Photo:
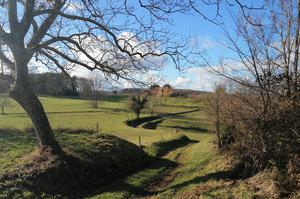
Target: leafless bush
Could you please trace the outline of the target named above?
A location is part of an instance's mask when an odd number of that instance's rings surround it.
[[[225,31],[228,38],[230,48],[234,51],[239,58],[239,61],[231,62],[224,60],[220,63],[221,71],[212,66],[211,68],[217,73],[233,82],[231,86],[223,93],[221,98],[218,90],[210,96],[211,101],[210,104],[213,110],[218,138],[222,139],[221,135],[224,134],[231,139],[227,146],[235,157],[237,158],[253,173],[261,170],[272,165],[277,167],[283,174],[288,174],[288,166],[291,161],[291,157],[300,152],[300,135],[299,131],[300,127],[299,80],[299,53],[300,1],[292,0],[287,1],[278,1],[266,2],[265,10],[260,14],[248,16],[255,24],[250,23],[242,17],[235,20],[237,30],[236,35],[229,34],[229,32]],[[233,68],[232,63],[237,67]]]

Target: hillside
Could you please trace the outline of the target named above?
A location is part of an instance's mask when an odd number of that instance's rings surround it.
[[[208,198],[243,198],[263,197],[265,193],[259,188],[252,186],[239,175],[232,160],[223,155],[218,155],[214,146],[214,136],[211,132],[211,124],[202,108],[193,103],[189,98],[169,98],[167,106],[159,108],[161,113],[170,113],[158,123],[155,129],[146,129],[142,127],[133,128],[126,125],[125,121],[132,118],[132,113],[127,110],[127,96],[114,96],[103,99],[98,109],[89,108],[89,100],[47,97],[40,97],[52,124],[56,128],[57,136],[61,144],[69,147],[67,143],[74,143],[76,147],[84,146],[88,140],[84,141],[85,134],[80,135],[80,143],[76,134],[64,136],[63,132],[72,132],[72,129],[88,129],[95,131],[98,122],[99,131],[117,136],[139,145],[139,138],[149,155],[153,154],[162,155],[158,160],[152,161],[143,169],[119,180],[113,180],[107,185],[95,190],[86,197],[91,198],[195,198],[203,197]],[[23,157],[34,150],[35,136],[25,131],[31,126],[26,114],[12,101],[6,115],[0,117],[0,128],[17,128],[13,137],[1,133],[0,144],[6,148],[1,151],[0,160],[1,164],[0,174],[14,170],[15,166],[22,163]],[[185,135],[193,142],[170,142],[171,144],[162,144],[168,140],[172,140],[181,134]],[[143,113],[141,117],[148,117],[148,113]],[[161,149],[165,152],[153,152]],[[195,111],[195,106],[200,109]],[[184,114],[175,114],[180,112]]]
[[[205,93],[209,93],[205,91],[195,90],[187,89],[183,89],[173,88],[172,91],[172,95],[175,96],[180,96],[185,97],[193,95],[197,95]],[[125,95],[131,94],[135,94],[147,92],[150,89],[140,88],[126,88],[118,91],[121,94],[127,94]]]

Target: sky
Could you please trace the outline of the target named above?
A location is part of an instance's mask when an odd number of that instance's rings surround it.
[[[222,57],[235,57],[234,53],[229,50],[226,46],[225,38],[221,26],[215,24],[204,19],[197,12],[192,14],[178,14],[172,15],[172,21],[174,22],[166,27],[172,32],[178,34],[178,37],[184,37],[199,41],[197,45],[203,52],[202,56],[209,61],[210,65],[214,67],[218,67],[218,63]],[[202,62],[199,56],[199,65],[191,65],[183,71],[178,71],[172,62],[167,62],[162,70],[158,72],[150,72],[148,73],[158,75],[164,79],[159,83],[162,85],[166,83],[170,84],[173,88],[200,90],[213,91],[216,82],[220,81],[221,77],[209,71],[211,68]],[[237,5],[233,6],[222,4],[220,8],[222,27],[226,27],[229,32],[234,33],[234,27],[231,15],[229,14],[237,13],[238,9]],[[216,7],[212,6],[203,6],[199,8],[207,16],[213,16],[216,12]],[[89,77],[93,75],[87,69],[79,69],[72,72],[72,75]],[[122,87],[131,87],[131,85],[124,83]],[[141,13],[146,15],[146,10],[145,13]],[[245,0],[246,2],[251,0]]]
[[[204,51],[203,55],[213,66],[217,66],[220,58],[224,56],[228,57],[232,57],[235,55],[224,45],[225,38],[220,26],[206,20],[198,14],[194,13],[195,14],[180,14],[172,15],[172,25],[167,26],[171,32],[178,34],[178,37],[188,37],[191,39],[197,39],[199,48]],[[153,73],[163,79],[159,84],[163,85],[167,83],[176,88],[184,89],[201,90],[212,91],[215,85],[220,79],[221,77],[209,71],[211,69],[206,65],[200,64],[199,66],[191,65],[183,71],[178,71],[173,62],[168,62],[161,71]],[[229,7],[224,5],[219,12],[223,15],[221,19],[224,26],[234,32],[231,16],[227,13],[232,12],[237,12],[237,6]],[[212,6],[206,6],[203,10],[209,17],[216,13],[216,8]],[[79,70],[72,73],[78,76],[78,75],[93,76],[92,72]],[[132,85],[124,83],[122,87],[132,87]]]
[[[198,14],[194,14],[192,15],[178,15],[174,16],[174,24],[172,27],[172,31],[176,32],[183,35],[192,37],[197,39],[200,49],[204,51],[203,56],[209,61],[212,66],[217,66],[219,61],[220,61],[221,57],[233,57],[236,55],[226,47],[226,39],[222,29],[220,25],[214,24],[204,19]],[[192,66],[183,72],[182,73],[176,69],[172,63],[168,63],[165,67],[161,73],[165,80],[165,82],[170,83],[173,87],[177,88],[186,89],[213,91],[215,85],[222,77],[211,72],[210,67],[203,63],[198,66]],[[238,9],[235,7],[224,7],[221,10],[222,18],[222,22],[225,27],[232,32],[234,31],[234,26],[232,22],[232,19],[228,12],[237,12]],[[215,13],[216,9],[212,7],[205,8],[207,13]]]
[[[222,56],[226,52],[226,48],[219,42],[222,38],[220,28],[216,25],[204,20],[200,16],[195,15],[191,16],[178,16],[174,18],[174,31],[187,36],[195,37],[199,43],[200,49],[205,51],[205,56],[213,62],[217,62],[217,59]],[[162,72],[162,74],[168,83],[169,82],[173,87],[185,89],[204,90],[211,90],[214,79],[218,77],[205,70],[206,66],[193,66],[182,73],[176,69],[172,63],[168,63]]]

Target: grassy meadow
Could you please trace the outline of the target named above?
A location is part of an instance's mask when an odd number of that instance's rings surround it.
[[[169,98],[166,106],[157,108],[158,113],[186,113],[170,115],[152,122],[156,125],[156,129],[145,129],[141,126],[134,128],[127,126],[124,121],[135,117],[127,108],[128,96],[118,96],[106,97],[101,100],[98,109],[90,108],[90,100],[43,96],[39,97],[44,106],[53,129],[65,128],[76,129],[89,129],[96,130],[97,122],[101,132],[117,136],[139,145],[138,138],[141,137],[142,146],[149,146],[155,142],[174,139],[180,134],[184,134],[194,142],[169,151],[158,160],[151,163],[144,169],[121,179],[112,182],[86,197],[95,199],[112,198],[142,198],[146,197],[163,198],[187,198],[191,195],[196,197],[213,198],[229,198],[234,194],[241,198],[252,198],[252,194],[241,180],[237,182],[232,179],[226,179],[226,173],[229,168],[227,164],[228,160],[221,155],[217,155],[213,143],[215,138],[211,132],[212,125],[202,107],[194,103],[188,98]],[[31,125],[29,119],[21,108],[12,100],[6,110],[6,115],[0,115],[0,129],[12,128],[17,129],[11,134],[0,131],[0,174],[11,170],[22,161],[23,157],[34,149],[36,144],[35,134],[25,132]],[[71,143],[83,144],[82,140],[85,134],[63,135],[56,131],[57,137],[62,146],[67,146]],[[149,116],[147,112],[142,112],[141,117]]]
[[[155,131],[141,128],[132,128],[126,125],[124,121],[135,118],[133,112],[129,111],[127,106],[128,100],[127,96],[114,96],[105,98],[99,102],[99,109],[90,108],[90,101],[88,100],[64,98],[46,97],[39,97],[49,118],[51,124],[53,128],[90,129],[96,130],[97,122],[99,125],[100,131],[118,136],[134,143],[138,143],[138,137],[141,136],[142,142],[143,145],[147,145],[162,138],[171,138],[177,126],[180,132],[189,134],[196,139],[199,132],[196,134],[192,134],[202,128],[205,132],[209,127],[209,122],[201,112],[190,113],[183,116],[182,115],[172,118],[167,118],[161,122]],[[10,128],[25,129],[31,127],[31,123],[27,116],[19,105],[11,99],[10,105],[5,109],[6,115],[0,115],[0,128]],[[190,99],[184,98],[178,99],[174,98],[170,98],[166,107],[158,107],[158,111],[161,112],[173,113],[191,110],[195,109],[196,105]],[[149,116],[147,113],[142,113],[140,117]]]

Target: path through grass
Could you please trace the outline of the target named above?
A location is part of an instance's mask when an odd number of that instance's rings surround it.
[[[237,179],[229,179],[225,174],[229,169],[226,158],[216,154],[213,143],[214,137],[211,133],[211,123],[202,109],[191,101],[191,99],[181,98],[169,98],[167,106],[161,107],[160,113],[170,113],[187,112],[179,115],[170,115],[157,123],[155,129],[133,128],[126,125],[124,121],[133,118],[133,114],[127,110],[127,100],[126,96],[118,96],[116,97],[106,97],[100,104],[100,108],[96,109],[89,108],[89,100],[63,98],[45,97],[40,97],[41,100],[49,117],[51,124],[54,128],[68,128],[95,129],[98,122],[102,133],[103,132],[116,135],[138,145],[138,138],[141,137],[142,145],[147,146],[154,142],[161,140],[174,138],[176,135],[175,130],[198,142],[173,150],[160,159],[156,160],[146,168],[123,179],[109,183],[108,187],[103,187],[91,194],[89,198],[123,198],[138,197],[171,198],[175,197],[182,198],[188,198],[192,195],[196,198],[202,197],[207,198],[230,198],[230,194],[235,194],[242,197],[236,198],[247,198],[251,195],[245,185]],[[25,154],[33,150],[36,143],[35,136],[20,130],[19,134],[12,135],[0,133],[0,173],[13,166]],[[11,127],[19,129],[24,129],[31,126],[29,119],[20,107],[14,101],[7,111],[7,115],[0,116],[0,129]],[[150,116],[146,113],[142,113],[141,117]],[[191,111],[197,108],[199,108],[199,111]]]

